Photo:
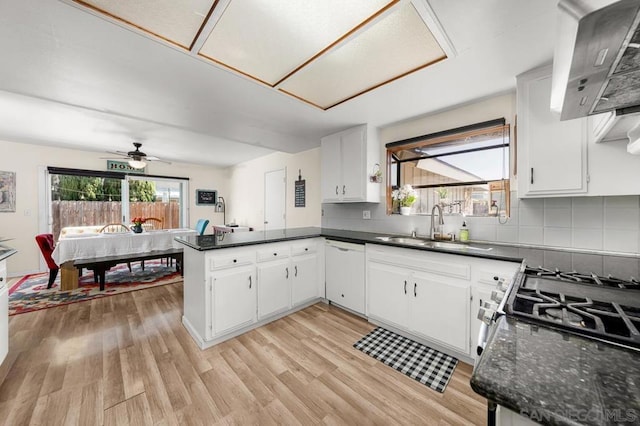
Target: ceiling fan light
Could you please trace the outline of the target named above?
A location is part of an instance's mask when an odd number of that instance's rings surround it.
[[[129,166],[135,169],[142,169],[146,166],[146,162],[141,160],[138,160],[132,159],[128,161]]]

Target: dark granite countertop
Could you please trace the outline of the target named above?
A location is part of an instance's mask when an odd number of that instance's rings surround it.
[[[476,247],[482,250],[464,249],[450,249],[404,244],[391,241],[383,241],[379,237],[390,237],[390,233],[365,232],[313,227],[293,228],[281,230],[228,233],[222,237],[213,235],[177,237],[176,240],[194,249],[202,251],[209,250],[318,237],[347,242],[363,244],[368,243],[419,250],[517,262],[524,260],[528,266],[541,266],[551,269],[587,271],[600,275],[612,275],[622,277],[638,277],[640,273],[640,256],[628,254],[587,251],[578,249],[530,247],[521,245],[497,244],[475,241],[464,243],[457,242],[455,247]],[[406,235],[394,235],[406,238]]]
[[[14,249],[1,246],[0,247],[0,261],[1,261],[11,256],[16,253],[17,253],[17,250]]]
[[[521,262],[523,258],[520,253],[518,248],[500,245],[483,244],[473,242],[472,246],[483,250],[469,250],[466,243],[455,243],[459,249],[436,248],[425,246],[410,245],[378,239],[381,237],[388,237],[389,233],[374,233],[311,227],[306,228],[295,228],[279,230],[230,233],[220,235],[211,235],[176,237],[176,241],[184,244],[194,249],[202,251],[292,240],[320,237],[324,237],[329,239],[360,244],[369,243],[419,250],[445,253],[510,261]]]
[[[640,424],[640,351],[633,350],[567,333],[551,328],[536,326],[520,320],[502,316],[494,326],[484,351],[471,377],[471,386],[476,392],[497,403],[540,423],[555,425],[595,425]]]

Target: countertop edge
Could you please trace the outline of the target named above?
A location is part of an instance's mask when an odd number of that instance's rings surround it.
[[[209,247],[204,248],[200,246],[191,243],[179,237],[174,238],[175,241],[194,249],[200,251],[207,251],[224,249],[256,245],[266,244],[279,242],[322,237],[322,235],[318,234],[316,235],[294,236],[286,237],[282,237],[265,240],[248,241],[244,242],[231,243],[223,246]]]
[[[15,249],[7,249],[7,251],[2,253],[0,253],[0,261],[4,260],[13,255],[17,253],[17,250]]]
[[[486,252],[453,250],[423,246],[410,245],[375,239],[379,236],[390,236],[386,233],[379,233],[361,232],[364,236],[359,237],[357,236],[337,235],[337,233],[343,230],[332,230],[318,228],[318,232],[309,232],[309,234],[303,235],[284,236],[246,241],[231,242],[220,246],[208,246],[204,247],[181,237],[174,237],[176,241],[193,249],[199,251],[206,251],[273,243],[313,238],[325,238],[331,240],[360,244],[374,244],[384,246],[430,252],[456,255],[497,260],[516,262],[521,262],[524,258]],[[463,246],[467,243],[455,243]],[[477,244],[492,245],[478,242]],[[344,231],[347,232],[360,232],[358,231]]]

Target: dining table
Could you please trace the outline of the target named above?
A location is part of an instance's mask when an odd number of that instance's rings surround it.
[[[78,270],[74,265],[74,261],[101,258],[109,256],[120,256],[133,255],[154,251],[159,251],[183,247],[176,242],[174,238],[196,235],[196,231],[188,228],[177,228],[175,229],[151,230],[140,233],[126,232],[118,233],[74,234],[62,237],[58,241],[52,254],[52,258],[60,267],[61,276],[60,281],[60,289],[66,291],[78,288]]]

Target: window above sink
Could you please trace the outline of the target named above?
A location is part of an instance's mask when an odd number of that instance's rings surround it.
[[[392,191],[404,185],[411,185],[417,193],[417,200],[411,210],[411,214],[430,214],[432,208],[438,203],[447,214],[463,214],[467,216],[508,216],[510,201],[509,168],[510,148],[510,127],[504,118],[416,137],[387,144],[388,185],[387,190],[387,214],[397,213],[398,207],[391,198]]]

